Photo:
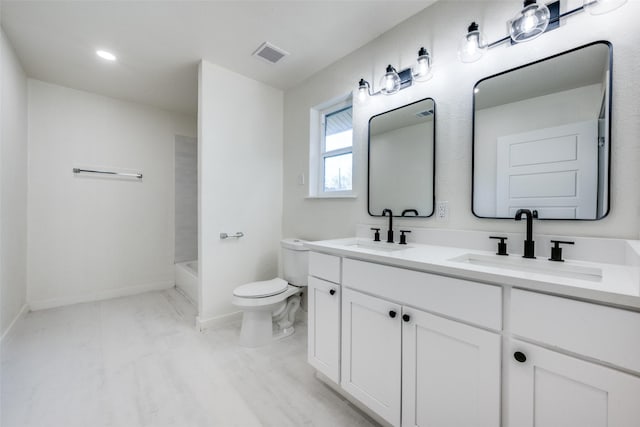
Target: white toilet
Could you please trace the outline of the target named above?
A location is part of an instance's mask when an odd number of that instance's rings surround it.
[[[281,241],[284,279],[279,278],[242,285],[234,289],[232,303],[244,311],[240,335],[240,344],[247,347],[257,347],[268,343],[275,339],[283,338],[294,333],[294,321],[296,313],[300,305],[300,299],[303,289],[307,285],[308,263],[308,250],[303,246],[303,241],[296,239],[285,239]]]

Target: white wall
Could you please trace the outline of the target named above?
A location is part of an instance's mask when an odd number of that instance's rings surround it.
[[[195,137],[196,125],[195,118],[29,79],[28,86],[29,118],[28,302],[35,309],[134,293],[173,286],[174,230],[174,138],[176,134]],[[104,178],[88,175],[73,175],[73,167],[92,167],[123,171],[140,171],[144,176],[144,180]]]
[[[197,139],[178,135],[175,139],[175,252],[174,260],[178,262],[197,260],[198,254],[197,199]]]
[[[199,176],[199,262],[200,270],[199,321],[202,328],[211,321],[238,311],[231,303],[233,287],[250,281],[270,279],[277,275],[280,245],[282,212],[282,92],[213,64],[202,61],[199,72],[198,164]],[[218,236],[221,232],[234,233],[240,231],[246,235],[242,238],[222,240]]]
[[[585,13],[571,17],[561,27],[531,42],[515,46],[503,45],[490,50],[480,62],[463,65],[457,58],[457,46],[471,21],[477,21],[490,41],[505,37],[506,21],[519,10],[519,4],[502,1],[440,1],[285,93],[284,166],[284,235],[318,239],[354,235],[357,222],[384,224],[384,220],[369,218],[366,207],[366,157],[367,121],[373,115],[427,97],[432,97],[436,104],[436,199],[449,201],[449,221],[440,223],[436,218],[399,221],[399,225],[479,230],[519,231],[522,226],[514,221],[478,219],[471,212],[471,155],[473,86],[481,78],[594,41],[604,39],[612,42],[614,54],[613,78],[612,205],[610,214],[603,220],[591,222],[544,221],[536,224],[536,232],[551,234],[637,238],[640,230],[639,214],[640,198],[636,185],[640,180],[640,153],[637,142],[640,138],[640,111],[637,106],[640,90],[636,75],[640,65],[639,37],[634,17],[640,16],[640,2],[632,1],[610,14],[595,16]],[[390,97],[378,96],[354,105],[354,149],[355,161],[354,186],[359,198],[352,200],[328,200],[306,199],[306,187],[297,183],[298,174],[308,174],[309,144],[309,108],[353,90],[361,76],[373,83],[376,88],[386,65],[390,63],[400,69],[412,65],[420,45],[428,48],[433,56],[433,78]],[[582,5],[582,0],[568,0],[564,6],[569,9]]]
[[[0,173],[0,270],[0,336],[4,336],[13,321],[23,308],[26,302],[27,270],[27,100],[27,78],[16,56],[3,31],[0,31],[1,100]]]

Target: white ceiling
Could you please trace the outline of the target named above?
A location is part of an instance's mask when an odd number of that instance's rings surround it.
[[[195,115],[197,108],[197,64],[203,59],[278,88],[286,89],[294,86],[333,62],[362,46],[434,2],[436,0],[392,0],[322,1],[300,0],[276,1],[89,1],[1,1],[1,24],[29,77],[70,87]],[[250,56],[263,41],[268,41],[291,54],[275,65]],[[95,55],[95,50],[100,48],[111,51],[119,57],[117,63],[107,63]]]

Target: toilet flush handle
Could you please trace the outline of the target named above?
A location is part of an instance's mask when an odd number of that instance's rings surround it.
[[[231,235],[227,233],[220,233],[220,239],[235,238],[239,238],[244,236],[244,233],[242,232],[236,232],[236,233]]]

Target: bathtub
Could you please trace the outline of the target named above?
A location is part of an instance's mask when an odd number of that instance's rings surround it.
[[[175,284],[179,291],[180,291],[195,304],[197,304],[198,298],[198,260],[193,261],[188,261],[175,264]]]

